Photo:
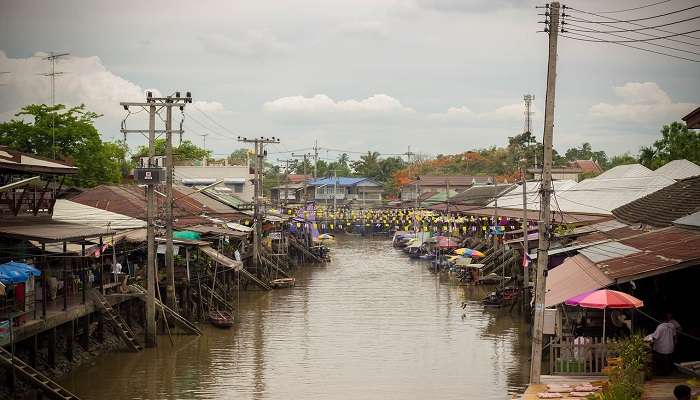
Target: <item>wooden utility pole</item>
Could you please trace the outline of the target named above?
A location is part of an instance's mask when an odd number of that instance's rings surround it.
[[[127,110],[132,106],[144,108],[149,111],[149,130],[136,130],[126,129],[124,125],[121,130],[122,134],[133,133],[148,134],[149,147],[147,165],[142,166],[149,168],[157,167],[154,161],[155,153],[155,142],[156,134],[166,134],[166,144],[170,142],[170,150],[166,149],[166,153],[170,151],[170,156],[166,160],[166,165],[172,165],[172,161],[167,161],[172,157],[171,136],[173,132],[171,124],[171,107],[177,106],[182,109],[186,103],[191,103],[191,96],[188,92],[186,97],[181,98],[178,91],[175,97],[167,97],[159,98],[153,97],[151,92],[148,92],[145,103],[131,102],[121,102],[120,104]],[[155,296],[156,279],[158,279],[156,257],[155,234],[155,185],[161,182],[153,181],[146,184],[147,204],[147,259],[144,276],[146,281],[145,309],[146,321],[144,330],[146,347],[156,347]],[[166,123],[166,130],[155,130],[155,115],[165,107],[169,117]],[[172,229],[172,212],[167,210],[172,203],[172,193],[171,189],[172,177],[171,175],[166,190],[170,193],[166,206],[166,215],[169,221],[170,229]],[[172,260],[172,235],[168,234],[171,258]],[[168,168],[167,174],[172,174],[172,168]]]
[[[264,144],[273,144],[280,143],[279,138],[272,137],[270,138],[263,137],[250,139],[239,136],[237,141],[247,143],[254,143],[255,147],[256,161],[254,185],[254,214],[253,218],[254,230],[254,239],[253,243],[254,251],[254,263],[259,266],[260,247],[262,235],[262,224],[264,220],[264,212],[262,209],[263,188],[262,183],[264,158],[266,153],[264,149]]]
[[[557,42],[559,30],[559,18],[560,6],[559,2],[552,2],[549,6],[549,24],[548,28],[549,42],[548,63],[543,142],[544,154],[541,185],[540,190],[541,201],[538,225],[539,234],[535,298],[534,307],[533,334],[531,358],[530,383],[539,384],[540,380],[542,356],[544,315],[544,301],[546,285],[545,277],[548,264],[548,253],[551,218],[550,214],[551,178],[554,117],[556,75],[557,49]]]

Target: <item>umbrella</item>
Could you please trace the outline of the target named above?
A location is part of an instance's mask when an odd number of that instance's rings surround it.
[[[442,248],[455,248],[459,246],[458,241],[457,239],[450,237],[438,237],[437,240],[437,247]]]
[[[477,250],[475,250],[467,248],[459,248],[454,251],[455,254],[462,255],[466,257],[476,257],[478,258],[485,257],[485,254]]]
[[[605,323],[606,309],[610,308],[615,309],[621,309],[638,308],[643,306],[643,301],[636,298],[628,294],[614,290],[602,289],[581,294],[567,300],[564,304],[571,305],[576,305],[585,308],[603,309],[604,313],[603,326],[603,337],[605,340],[605,331],[606,325]]]

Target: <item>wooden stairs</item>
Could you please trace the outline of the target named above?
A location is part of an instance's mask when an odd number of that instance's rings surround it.
[[[184,317],[166,305],[162,303],[163,302],[156,297],[155,303],[156,308],[160,310],[164,310],[166,315],[169,317],[185,330],[192,334],[198,335],[202,335],[201,330],[188,320]],[[145,294],[146,290],[141,286],[137,284],[133,284],[129,286],[135,293]]]
[[[14,369],[19,376],[36,388],[41,390],[45,396],[58,400],[79,400],[79,397],[70,392],[24,362],[16,356],[13,358],[11,353],[0,347],[0,362]]]
[[[114,310],[102,294],[98,290],[93,289],[90,294],[100,310],[106,316],[108,320],[114,327],[118,334],[131,350],[137,352],[142,350],[142,348],[135,339],[135,335],[129,326],[124,321],[116,310]]]

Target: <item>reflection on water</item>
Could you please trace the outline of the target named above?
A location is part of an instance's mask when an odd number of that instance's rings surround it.
[[[458,287],[429,273],[424,262],[407,259],[385,239],[342,237],[334,244],[333,261],[324,267],[315,266],[298,269],[296,288],[273,291],[242,293],[239,322],[232,330],[220,330],[205,325],[203,337],[179,336],[172,347],[166,337],[159,338],[159,347],[136,354],[122,353],[102,356],[92,365],[77,369],[61,382],[84,399],[118,398],[123,399],[387,399],[503,399],[526,382],[528,346],[518,315],[510,316],[509,310],[483,309],[478,300],[487,294],[483,287]]]

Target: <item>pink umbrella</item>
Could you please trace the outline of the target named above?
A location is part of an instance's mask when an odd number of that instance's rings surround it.
[[[643,301],[636,298],[628,294],[614,290],[602,289],[581,294],[567,300],[564,304],[571,305],[576,305],[585,308],[604,309],[603,338],[605,338],[605,316],[607,308],[620,309],[638,308],[643,306]]]

